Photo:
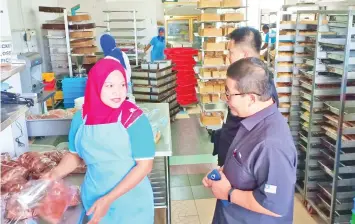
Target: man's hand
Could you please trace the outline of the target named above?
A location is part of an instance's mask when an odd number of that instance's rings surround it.
[[[203,184],[206,188],[210,188],[212,187],[212,183],[213,181],[209,179],[207,178],[209,177],[207,177],[209,173],[213,171],[212,169],[208,174],[205,174],[207,175],[203,178],[202,182]],[[218,171],[223,172],[223,165],[222,167],[218,167],[217,170],[220,170]]]
[[[220,171],[221,178],[222,179],[218,181],[214,181],[212,182],[212,186],[211,188],[214,195],[217,199],[226,200],[228,200],[228,193],[231,188],[231,185],[229,181],[226,177],[222,171]]]

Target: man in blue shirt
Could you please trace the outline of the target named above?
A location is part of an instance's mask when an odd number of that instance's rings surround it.
[[[261,49],[262,50],[264,50],[268,48],[269,44],[270,33],[270,29],[268,25],[263,25],[262,29],[265,35],[265,39],[264,42],[265,42]],[[271,31],[271,42],[272,46],[269,47],[271,47],[270,50],[272,50],[274,49],[274,45],[276,41],[276,38],[275,31]],[[267,50],[264,54],[264,60],[267,60],[268,56]]]

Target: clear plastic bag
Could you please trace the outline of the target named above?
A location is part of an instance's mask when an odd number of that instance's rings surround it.
[[[20,220],[26,218],[34,217],[38,215],[43,219],[49,223],[55,224],[59,223],[68,207],[73,203],[74,198],[77,193],[77,188],[67,186],[62,180],[58,181],[54,181],[41,179],[39,180],[29,181],[24,189],[20,192],[14,195],[14,200],[8,205],[12,208],[7,210],[7,217],[13,220],[15,219]]]
[[[143,108],[142,109],[144,113],[148,118],[150,122],[155,140],[155,142],[158,142],[160,138],[161,132],[162,129],[165,128],[168,123],[168,122],[167,118],[161,116],[160,111],[159,109],[147,110],[149,109]]]

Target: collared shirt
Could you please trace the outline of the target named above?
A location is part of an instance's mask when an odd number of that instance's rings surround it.
[[[293,207],[294,191],[296,179],[297,153],[290,130],[285,120],[274,102],[274,104],[255,114],[242,120],[237,133],[229,149],[224,167],[224,172],[231,184],[233,188],[245,191],[252,191],[255,198],[261,206],[283,217],[278,218],[256,213],[234,204],[225,206],[219,200],[217,202],[213,224],[292,224],[293,220]]]
[[[276,35],[275,37],[276,32],[272,30],[271,33],[271,44],[274,44],[276,41]],[[269,43],[269,37],[270,39],[269,35],[270,37],[270,32],[268,32],[265,36],[265,43]]]

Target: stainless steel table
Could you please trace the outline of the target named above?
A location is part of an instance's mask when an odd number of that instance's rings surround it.
[[[29,109],[26,105],[10,104],[1,104],[0,111],[1,109],[1,131],[5,130],[5,129],[18,119],[21,115],[25,114]]]

